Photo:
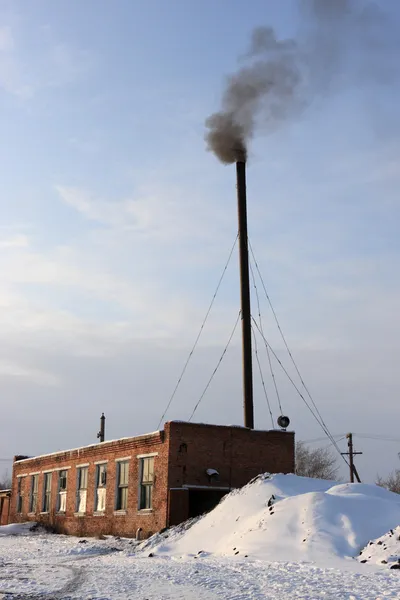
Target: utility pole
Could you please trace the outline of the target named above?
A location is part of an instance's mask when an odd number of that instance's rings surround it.
[[[243,393],[244,415],[244,426],[254,430],[253,384],[252,371],[252,351],[251,328],[250,288],[249,279],[248,241],[247,220],[246,179],[246,164],[244,160],[236,163],[238,209],[239,239],[240,274],[241,292],[242,343],[243,361]]]
[[[354,464],[354,456],[364,454],[361,452],[355,452],[353,448],[353,434],[349,432],[346,436],[348,443],[348,452],[340,454],[344,455],[349,456],[350,479],[350,483],[354,483],[354,475],[360,484],[361,480],[357,470]]]

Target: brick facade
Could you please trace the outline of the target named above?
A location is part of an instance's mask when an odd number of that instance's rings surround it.
[[[0,526],[8,524],[9,520],[10,503],[11,497],[11,490],[0,490]]]
[[[294,433],[278,431],[259,431],[236,427],[196,424],[173,421],[165,424],[164,430],[146,435],[101,443],[77,449],[32,458],[14,457],[10,522],[39,521],[52,526],[61,532],[76,535],[91,535],[110,534],[134,537],[139,529],[141,537],[145,537],[169,525],[176,524],[213,506],[230,489],[242,486],[261,472],[294,472]],[[142,459],[149,455],[154,457],[154,477],[151,509],[140,510],[139,503],[140,467]],[[121,460],[128,463],[127,510],[116,510],[116,498],[118,465]],[[100,462],[107,465],[106,494],[104,511],[96,512],[96,471]],[[82,515],[77,513],[77,490],[78,468],[87,467],[88,477],[86,509]],[[67,471],[65,512],[60,513],[60,471]],[[37,477],[37,493],[36,510],[31,513],[33,476]],[[45,505],[45,477],[51,485],[48,511]],[[207,474],[207,468],[216,471],[213,475]]]

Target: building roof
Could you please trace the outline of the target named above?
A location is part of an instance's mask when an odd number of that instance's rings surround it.
[[[43,458],[56,456],[68,453],[77,452],[88,449],[93,448],[103,448],[116,443],[123,441],[140,440],[155,436],[160,435],[160,431],[153,432],[136,436],[122,437],[117,439],[109,440],[103,442],[99,442],[76,448],[71,449],[61,450],[54,452],[33,456],[23,459],[16,461],[19,464]]]
[[[31,461],[48,457],[54,457],[60,455],[76,452],[78,452],[89,449],[105,448],[113,444],[124,441],[128,441],[145,440],[145,439],[161,435],[162,431],[158,430],[153,432],[136,436],[124,437],[119,438],[102,442],[98,442],[76,448],[63,450],[59,450],[55,452],[48,453],[15,460],[15,462],[19,464]],[[186,421],[172,420],[168,422],[196,427],[208,427],[229,428],[248,430],[246,427],[238,425],[225,425],[205,423],[194,423]],[[252,431],[262,433],[283,433],[281,429],[261,430],[263,429],[253,429]]]

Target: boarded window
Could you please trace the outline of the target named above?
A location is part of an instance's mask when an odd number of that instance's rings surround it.
[[[45,473],[44,476],[44,484],[43,488],[44,490],[43,497],[42,512],[48,512],[50,511],[51,503],[51,483],[52,473]]]
[[[104,512],[106,505],[106,491],[107,469],[107,464],[98,464],[96,471],[96,493],[95,512]]]
[[[31,476],[31,485],[30,490],[31,488],[30,501],[30,512],[32,513],[36,513],[37,507],[38,492],[39,476],[40,475],[36,474]]]
[[[117,479],[116,502],[116,510],[126,510],[128,501],[128,485],[129,463],[128,461],[121,461],[117,463]]]
[[[88,467],[79,467],[77,473],[77,504],[76,509],[78,513],[85,513],[86,511],[87,490],[88,482]]]
[[[140,510],[152,508],[153,491],[154,481],[154,457],[148,457],[140,459],[140,475],[139,498],[139,508]]]

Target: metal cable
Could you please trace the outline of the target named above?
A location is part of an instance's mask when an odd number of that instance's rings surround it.
[[[326,440],[326,436],[318,438],[316,438],[309,440],[303,440],[302,439],[303,443],[308,444],[320,442]],[[346,436],[346,434],[342,434],[344,433],[340,434],[332,435],[333,438],[341,438]]]
[[[218,292],[227,269],[229,264],[237,242],[239,234],[237,234],[233,245],[230,251],[227,261],[225,265],[208,309],[192,348],[185,363],[178,380],[176,385],[170,397],[165,410],[161,417],[157,427],[159,429],[165,417],[176,394],[183,377],[196,347],[198,343],[211,310]]]
[[[281,336],[284,343],[286,349],[297,373],[301,383],[311,402],[319,418],[321,426],[330,439],[334,442],[334,441],[324,420],[311,394],[302,377],[296,362],[295,361],[287,343],[287,342],[282,330],[278,319],[269,296],[262,276],[251,245],[249,240],[249,246],[253,260],[255,264],[257,272],[260,278],[263,288],[265,294],[270,307],[274,317],[276,324]],[[336,445],[336,449],[340,455],[340,452],[339,448]]]
[[[348,466],[350,464],[341,453],[339,448],[336,442],[324,423],[317,415],[313,410],[299,389],[277,355],[272,348],[260,330],[254,318],[252,318],[255,325],[263,339],[265,344],[269,346],[270,351],[288,378],[290,382],[301,398],[313,416],[324,432],[330,440],[339,454]]]
[[[276,382],[275,375],[273,370],[272,363],[268,346],[266,346],[268,361],[271,374],[277,398],[280,414],[283,415],[283,412],[281,404],[280,396]],[[262,322],[260,303],[259,296],[254,273],[251,263],[250,264],[250,270],[252,278],[255,291],[257,304],[258,314],[261,332],[264,334]]]
[[[400,442],[400,438],[389,437],[384,435],[374,434],[367,434],[353,433],[353,436],[362,439],[369,439],[375,441],[381,441],[398,443]]]
[[[256,359],[258,366],[261,380],[263,388],[271,419],[272,425],[272,429],[275,429],[273,417],[269,400],[266,388],[262,370],[261,365],[258,354],[258,348],[256,336],[253,327],[251,327],[253,335],[254,343],[254,347]]]
[[[189,423],[193,417],[195,412],[206,393],[220,365],[226,353],[235,332],[241,316],[241,311],[239,311],[234,327],[230,335],[227,343],[220,357],[218,362],[207,383],[198,401],[195,406],[189,419]]]

